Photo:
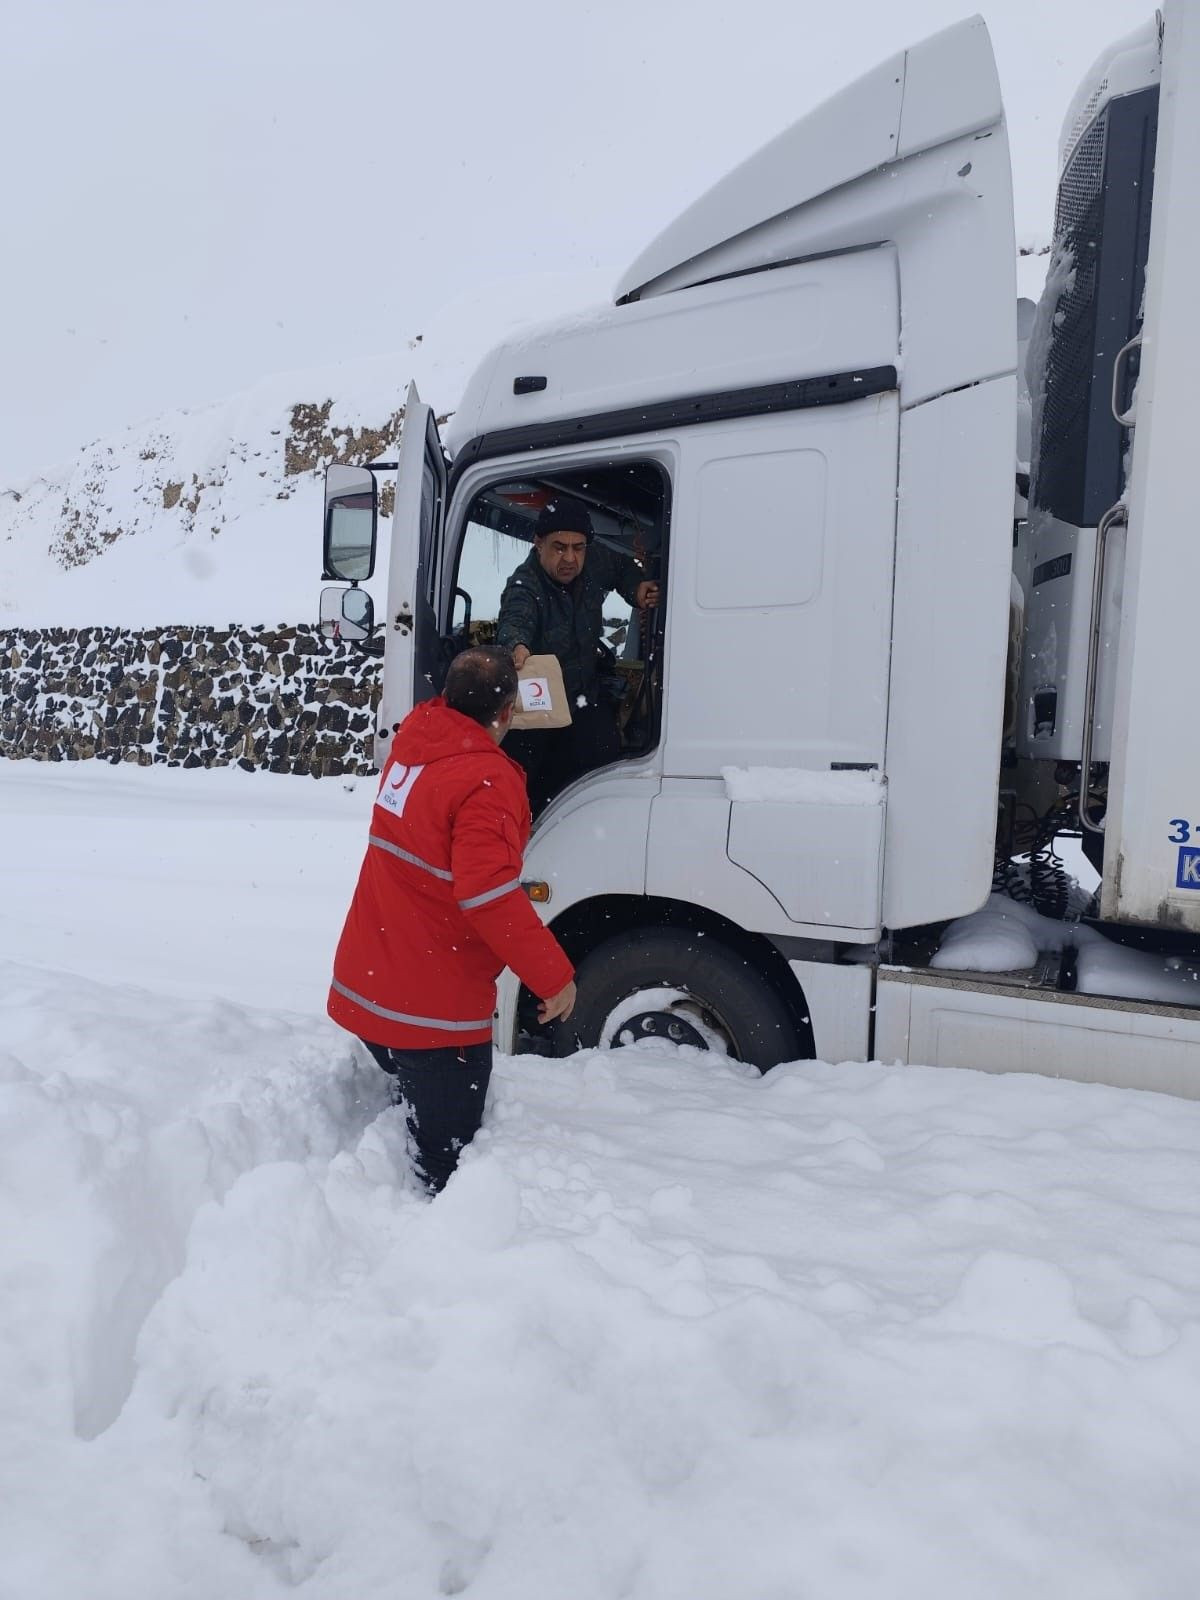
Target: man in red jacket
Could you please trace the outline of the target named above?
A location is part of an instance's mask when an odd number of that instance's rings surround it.
[[[569,1017],[575,1001],[574,969],[556,939],[538,918],[521,885],[522,858],[531,827],[524,771],[498,748],[512,721],[518,680],[509,651],[477,647],[457,656],[449,670],[443,696],[416,706],[394,736],[372,815],[369,844],[335,958],[327,1011],[334,1020],[360,1038],[381,1067],[393,1077],[393,1097],[405,1104],[420,1174],[432,1191],[440,1192],[481,1123],[491,1067],[495,980],[506,964],[541,1000],[541,1021]]]

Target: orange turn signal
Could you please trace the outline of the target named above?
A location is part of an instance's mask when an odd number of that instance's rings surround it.
[[[551,898],[551,892],[550,885],[544,881],[527,880],[522,882],[522,887],[531,901],[535,903],[544,904],[549,902]]]

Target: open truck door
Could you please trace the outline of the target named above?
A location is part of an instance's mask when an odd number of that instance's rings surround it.
[[[444,520],[447,486],[445,458],[432,408],[421,401],[415,382],[408,389],[398,459],[395,501],[391,533],[385,626],[383,690],[375,743],[376,763],[383,765],[394,730],[415,703],[437,693],[435,678],[439,646],[434,605],[434,588]]]

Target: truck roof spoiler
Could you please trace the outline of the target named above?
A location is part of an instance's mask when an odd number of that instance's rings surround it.
[[[617,303],[687,286],[712,276],[705,258],[719,246],[888,164],[1001,123],[1004,110],[986,23],[976,14],[895,55],[804,116],[719,181],[659,234],[622,276],[616,291]],[[746,269],[774,265],[769,251]]]

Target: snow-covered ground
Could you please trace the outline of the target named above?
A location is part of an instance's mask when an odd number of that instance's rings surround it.
[[[10,853],[0,954],[0,1593],[94,1600],[250,1600],[292,1592],[335,1600],[468,1594],[483,1600],[834,1600],[945,1596],[1191,1600],[1200,1585],[1194,1510],[1200,1490],[1200,1105],[1074,1083],[924,1069],[797,1063],[761,1078],[724,1061],[629,1052],[499,1061],[485,1131],[435,1205],[413,1192],[400,1122],[371,1069],[321,1013],[327,961],[357,865],[371,789],[256,774],[2,765],[0,801]]]
[[[351,778],[305,779],[231,768],[188,771],[160,766],[0,761],[0,830],[5,838],[5,893],[0,902],[0,954],[107,982],[133,982],[159,992],[309,1013],[322,1011],[334,946],[356,874],[375,783]]]

